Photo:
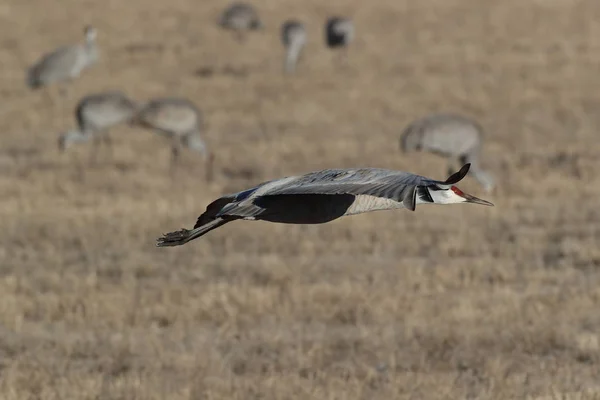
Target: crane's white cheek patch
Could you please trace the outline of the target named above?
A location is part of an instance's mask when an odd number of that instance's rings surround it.
[[[344,215],[352,215],[371,211],[384,210],[395,209],[400,208],[404,208],[404,205],[402,203],[395,201],[391,199],[384,198],[368,195],[355,195],[355,200],[345,213]]]
[[[441,190],[430,192],[432,198],[435,204],[455,204],[465,202],[465,198],[458,195],[456,191],[464,193],[454,186],[452,188],[447,190]]]

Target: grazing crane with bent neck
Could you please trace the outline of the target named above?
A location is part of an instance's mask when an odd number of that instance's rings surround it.
[[[96,93],[85,96],[79,102],[76,108],[75,113],[79,128],[70,130],[60,136],[59,141],[59,148],[62,152],[73,143],[81,143],[92,140],[94,145],[91,161],[95,161],[97,153],[102,142],[110,149],[112,157],[112,142],[108,133],[109,129],[117,125],[131,121],[136,112],[137,106],[135,102],[129,98],[121,91],[108,91],[106,92]]]
[[[207,181],[212,180],[212,167],[214,159],[214,154],[208,150],[201,134],[204,123],[203,115],[193,102],[186,98],[172,97],[166,97],[152,99],[140,107],[134,120],[134,124],[153,130],[161,135],[168,137],[171,141],[171,160],[170,165],[172,173],[178,161],[182,146],[199,154],[204,158],[205,168],[205,177]]]
[[[209,204],[206,210],[198,219],[193,229],[184,229],[166,234],[157,240],[157,247],[178,246],[200,237],[212,230],[234,220],[261,220],[273,222],[293,224],[317,224],[329,222],[344,216],[353,215],[373,211],[405,208],[414,211],[417,204],[444,204],[471,203],[492,206],[494,204],[463,192],[455,184],[462,180],[468,172],[470,164],[465,164],[459,171],[453,174],[445,181],[439,181],[406,172],[372,168],[332,169],[314,172],[301,176],[288,177],[267,182],[250,189],[221,197]]]
[[[448,157],[448,170],[452,171],[455,167],[457,161],[462,164],[467,163],[471,164],[470,174],[489,192],[494,188],[495,184],[493,176],[481,167],[481,151],[483,143],[483,129],[480,124],[470,118],[454,114],[430,114],[412,122],[406,127],[401,136],[400,147],[403,152],[418,151],[425,151]]]

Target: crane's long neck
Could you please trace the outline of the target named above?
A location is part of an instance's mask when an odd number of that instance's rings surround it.
[[[88,63],[91,64],[97,61],[99,57],[96,41],[95,33],[90,33],[86,35],[84,47],[88,59]]]
[[[488,192],[494,188],[495,184],[495,180],[493,176],[488,172],[482,169],[478,156],[470,156],[466,158],[466,162],[471,163],[470,171],[469,172],[484,188]]]
[[[289,73],[294,71],[300,55],[303,45],[302,41],[295,41],[293,39],[289,46],[286,50],[285,67],[285,71]]]
[[[186,136],[184,140],[185,145],[190,149],[195,151],[199,153],[204,157],[208,157],[208,153],[207,151],[206,144],[200,136],[199,132],[194,131]]]
[[[74,143],[78,143],[87,142],[91,137],[91,133],[87,133],[84,131],[77,129],[72,130],[68,131],[60,136],[59,141],[59,148],[63,150],[70,146],[70,145]]]

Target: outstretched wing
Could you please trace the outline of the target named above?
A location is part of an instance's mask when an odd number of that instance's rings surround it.
[[[326,170],[307,174],[287,184],[270,188],[263,196],[303,194],[327,194],[331,195],[348,194],[357,196],[363,195],[392,200],[403,204],[407,209],[414,210],[416,205],[416,197],[418,193],[418,188],[432,187],[442,189],[448,189],[452,185],[463,179],[469,170],[470,164],[467,164],[445,181],[438,181],[425,177],[404,172],[380,169],[346,169]]]

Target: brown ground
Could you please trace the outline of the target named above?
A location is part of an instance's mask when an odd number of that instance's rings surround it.
[[[202,0],[60,0],[8,0],[0,4],[0,132],[0,399],[325,399],[600,398],[600,236],[599,187],[600,5],[597,1],[557,0],[368,0],[256,0],[268,28],[241,45],[213,24],[225,2]],[[496,208],[463,205],[361,215],[320,226],[295,226],[246,222],[232,223],[185,247],[156,249],[153,242],[160,233],[191,225],[212,198],[269,179],[327,167],[374,166],[407,170],[445,179],[445,161],[433,155],[400,155],[398,148],[399,131],[414,117],[439,110],[461,112],[479,119],[488,130],[485,163],[498,178],[499,188],[489,196],[470,178],[460,187],[495,202]],[[140,100],[162,95],[188,96],[204,110],[209,127],[206,138],[218,156],[217,180],[211,184],[202,183],[202,163],[188,152],[175,180],[167,172],[169,150],[162,138],[128,126],[115,130],[116,158],[88,168],[86,145],[61,156],[56,149],[57,133],[73,125],[71,109],[82,94],[119,87]],[[72,86],[65,122],[59,105],[24,87],[24,69],[44,51],[79,40],[85,22],[98,27],[103,60]],[[321,27],[326,16],[333,13],[352,15],[359,33],[350,53],[350,67],[335,71],[335,57],[323,47]],[[283,77],[278,24],[293,15],[307,22],[311,39],[296,77]]]

